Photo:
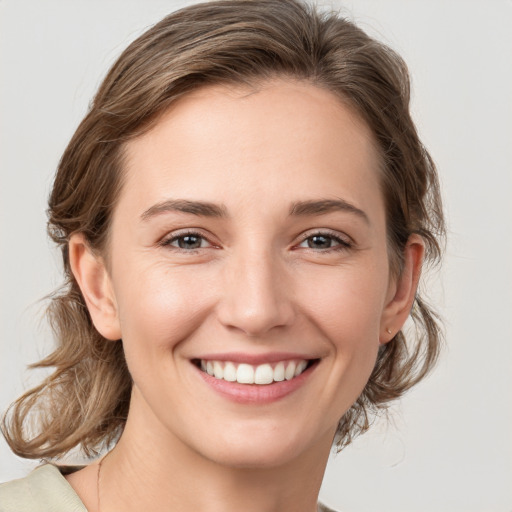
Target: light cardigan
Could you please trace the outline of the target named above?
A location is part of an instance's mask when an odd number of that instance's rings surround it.
[[[64,477],[59,468],[51,464],[45,464],[31,472],[27,477],[0,484],[0,512],[87,512],[86,508],[71,486]],[[317,512],[336,512],[319,503]]]
[[[27,477],[0,484],[0,512],[87,512],[86,508],[74,490],[61,473],[58,467],[51,464],[46,464],[35,469]]]

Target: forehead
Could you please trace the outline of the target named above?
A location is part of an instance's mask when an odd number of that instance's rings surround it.
[[[127,197],[134,208],[143,209],[151,202],[173,197],[225,202],[246,201],[249,194],[269,203],[308,199],[312,196],[332,198],[341,194],[343,198],[368,207],[380,196],[378,173],[379,161],[370,130],[360,117],[331,92],[304,82],[277,80],[252,88],[245,86],[208,86],[195,91],[177,101],[158,121],[152,129],[126,145],[126,177],[122,196]]]

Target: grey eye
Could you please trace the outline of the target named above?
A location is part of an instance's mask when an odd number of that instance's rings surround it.
[[[330,250],[342,250],[350,248],[351,244],[339,237],[332,234],[319,232],[320,233],[313,234],[303,239],[299,246],[300,247],[316,250],[320,252],[327,252]]]
[[[324,235],[314,235],[307,238],[303,243],[306,243],[308,248],[315,249],[328,249],[334,246],[339,244],[333,237]]]
[[[208,241],[201,235],[192,233],[175,236],[162,243],[163,246],[167,246],[184,250],[192,250],[196,249],[203,248],[209,245]]]
[[[179,248],[184,249],[196,249],[202,247],[203,238],[199,236],[195,235],[186,235],[178,237],[173,241],[175,242]]]
[[[318,235],[317,235],[310,237],[308,240],[308,247],[312,248],[321,249],[330,248],[332,245],[333,240],[329,237]]]

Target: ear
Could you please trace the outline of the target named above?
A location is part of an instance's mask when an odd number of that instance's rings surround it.
[[[121,331],[118,317],[117,306],[110,278],[102,258],[93,253],[83,234],[77,233],[70,237],[68,249],[71,269],[83,295],[94,325],[101,335],[110,340],[117,340],[121,338]]]
[[[395,279],[391,280],[386,300],[386,304],[381,318],[379,342],[382,344],[389,342],[403,326],[411,311],[415,298],[421,271],[425,249],[425,245],[423,239],[418,235],[414,234],[410,236],[404,250],[404,264],[401,273]]]

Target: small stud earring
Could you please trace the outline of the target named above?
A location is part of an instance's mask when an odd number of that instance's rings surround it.
[[[386,331],[388,334],[391,334],[392,332],[390,328],[387,328]]]

